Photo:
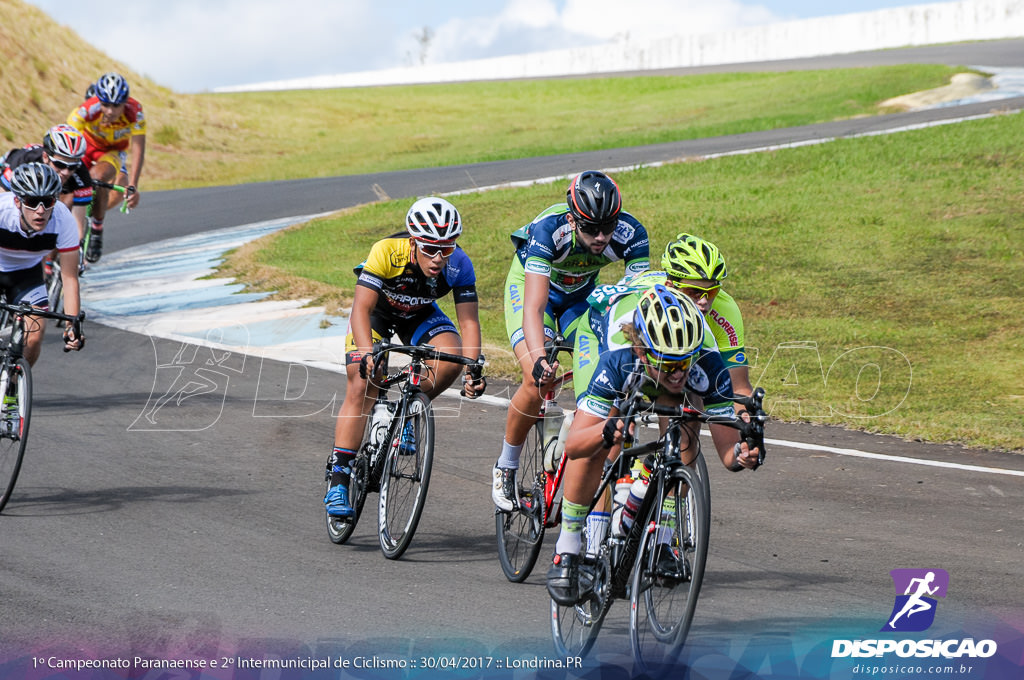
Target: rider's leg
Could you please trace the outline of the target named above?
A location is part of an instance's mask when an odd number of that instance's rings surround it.
[[[331,468],[330,487],[324,501],[329,514],[341,517],[350,516],[354,513],[348,493],[352,463],[361,445],[366,421],[376,399],[378,388],[359,376],[359,361],[350,354],[346,358],[346,368],[347,382],[346,395],[335,423],[334,444],[330,462]]]
[[[423,392],[432,400],[451,386],[458,378],[464,370],[462,365],[444,361],[431,361],[427,363],[431,368],[423,385]],[[428,343],[441,352],[460,355],[462,350],[461,337],[455,332],[443,332],[430,338]]]

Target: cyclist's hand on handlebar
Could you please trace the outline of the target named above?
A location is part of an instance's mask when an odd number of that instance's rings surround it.
[[[463,388],[460,394],[468,398],[474,399],[484,394],[487,386],[487,382],[482,373],[485,360],[484,355],[481,354],[475,363],[467,365],[464,380]]]
[[[624,429],[624,421],[622,418],[614,417],[607,420],[602,431],[602,441],[604,448],[610,449],[623,442],[627,435]]]
[[[65,344],[64,351],[79,351],[85,346],[85,338],[83,333],[82,335],[80,328],[69,327],[64,330],[63,337]]]
[[[556,370],[559,364],[557,360],[553,363],[549,363],[546,357],[540,357],[535,362],[532,372],[532,377],[535,383],[539,386],[552,382],[556,376]]]
[[[486,378],[482,375],[476,378],[469,372],[464,373],[464,382],[461,394],[467,398],[474,399],[484,394],[486,390],[487,384]]]
[[[125,191],[125,198],[126,204],[129,209],[135,209],[140,201],[140,194],[134,185],[129,185]]]
[[[359,376],[364,380],[368,379],[370,372],[369,366],[374,356],[368,352],[361,357],[359,367]]]

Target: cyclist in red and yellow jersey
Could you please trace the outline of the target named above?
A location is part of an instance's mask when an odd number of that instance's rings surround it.
[[[125,195],[128,207],[133,208],[138,205],[140,197],[137,188],[144,161],[146,136],[145,131],[145,119],[141,105],[136,99],[129,97],[129,86],[124,77],[116,73],[106,73],[95,82],[94,94],[69,114],[68,123],[83,133],[87,142],[87,150],[83,161],[94,180],[112,182],[116,179],[127,183]],[[93,204],[90,242],[86,255],[88,262],[97,262],[102,254],[102,229],[106,211],[120,203],[120,192],[110,195],[108,189],[96,186]],[[130,164],[126,162],[129,151],[131,156]]]

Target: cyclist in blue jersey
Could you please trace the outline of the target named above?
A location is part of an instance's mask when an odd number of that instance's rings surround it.
[[[476,359],[480,357],[481,341],[475,274],[471,260],[455,241],[462,232],[461,216],[447,199],[428,197],[416,201],[407,212],[406,231],[376,242],[365,261],[354,270],[358,277],[346,340],[346,395],[336,422],[330,487],[324,501],[328,514],[339,518],[355,515],[348,493],[352,463],[361,444],[367,418],[379,392],[372,380],[362,377],[374,342],[397,335],[406,345],[430,344],[440,351]],[[458,377],[460,365],[442,361],[428,361],[431,369],[423,379],[423,391],[432,399],[449,387]],[[467,366],[463,385],[466,395],[473,398],[483,394],[487,381]],[[435,302],[449,293],[453,295],[459,330]]]
[[[577,409],[565,445],[566,464],[563,480],[562,523],[546,585],[553,600],[566,606],[579,600],[578,570],[583,528],[607,458],[617,456],[623,437],[623,422],[617,418],[622,401],[638,391],[658,404],[681,405],[689,401],[710,413],[732,413],[735,407],[730,373],[714,345],[705,343],[702,313],[691,300],[658,283],[640,293],[635,303],[630,298],[621,302],[635,307],[629,321],[621,329],[628,340],[628,347],[602,350],[586,389],[577,394]],[[731,432],[731,437],[715,437],[715,446],[724,465],[734,471],[756,467],[760,451],[741,440],[739,432],[723,425],[712,426]],[[691,463],[696,455],[700,424],[691,422],[685,426],[689,436],[681,448],[682,462]],[[600,327],[591,332],[595,343],[606,335]],[[604,318],[605,322],[617,313],[614,307]]]
[[[622,210],[622,198],[618,185],[606,174],[596,171],[584,171],[572,179],[566,193],[566,203],[550,206],[530,223],[513,234],[512,239],[517,249],[506,281],[505,300],[506,330],[525,379],[511,399],[501,453],[492,471],[492,499],[498,508],[510,512],[518,503],[515,477],[524,443],[542,402],[542,395],[553,382],[557,365],[549,366],[544,356],[544,343],[558,332],[571,342],[580,318],[588,306],[586,299],[596,283],[600,270],[613,262],[623,261],[626,274],[637,274],[649,269],[649,244],[647,230],[636,218]]]

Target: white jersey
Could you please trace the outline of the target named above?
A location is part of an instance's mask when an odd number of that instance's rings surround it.
[[[22,228],[20,209],[14,203],[14,194],[9,192],[0,193],[0,271],[7,272],[28,269],[37,265],[55,248],[61,252],[73,251],[79,248],[78,226],[69,209],[60,200],[56,203],[50,219],[44,229],[37,233],[27,234]]]

